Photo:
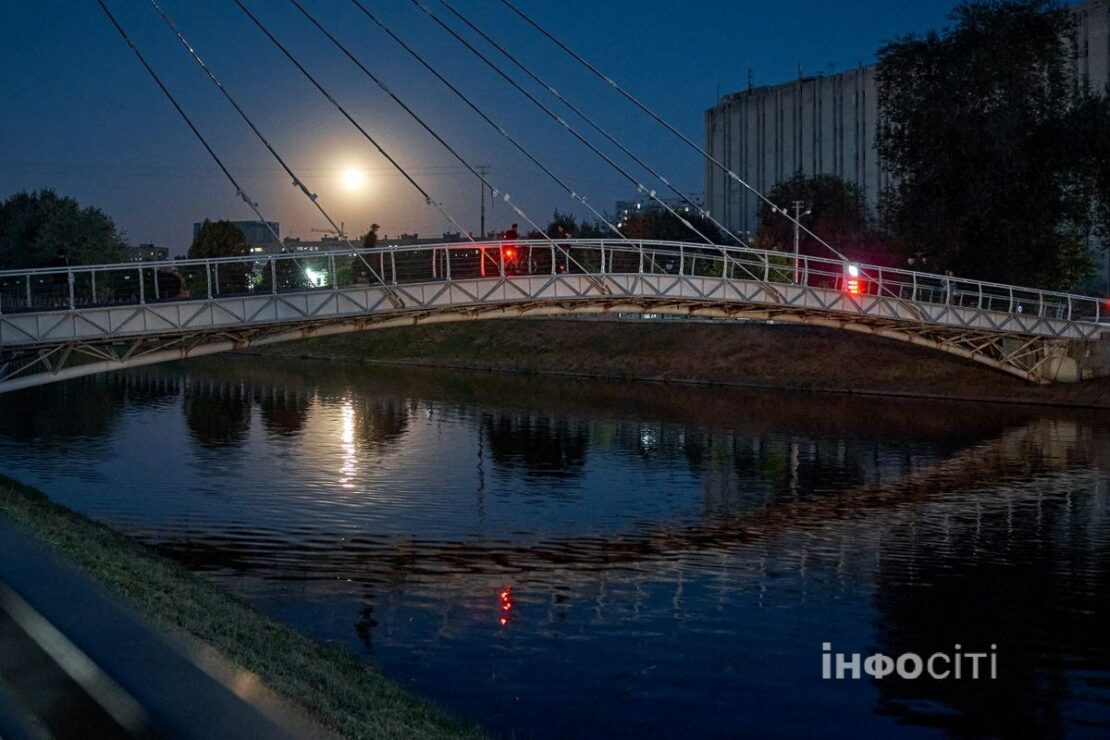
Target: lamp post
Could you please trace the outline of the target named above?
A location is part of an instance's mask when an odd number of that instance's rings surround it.
[[[803,213],[801,210],[805,204],[804,201],[798,200],[793,201],[794,213],[794,243],[793,247],[794,259],[794,280],[795,284],[800,284],[800,217],[812,214],[812,208],[807,208]]]

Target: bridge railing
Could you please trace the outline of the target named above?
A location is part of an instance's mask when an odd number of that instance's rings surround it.
[[[629,275],[663,275],[724,278],[784,286],[798,285],[840,292],[849,297],[883,296],[920,304],[980,309],[1004,313],[1101,324],[1110,322],[1110,312],[1102,299],[894,268],[850,263],[836,259],[762,250],[675,242],[602,239],[465,243],[406,246],[385,245],[369,249],[246,255],[234,257],[0,271],[0,313],[60,311],[123,305],[139,305],[178,301],[200,301],[224,297],[325,291],[362,286],[392,286],[504,276],[508,278],[568,274]]]

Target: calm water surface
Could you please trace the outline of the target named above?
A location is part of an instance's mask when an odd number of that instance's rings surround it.
[[[549,380],[232,358],[72,382],[0,399],[0,470],[48,492],[54,499],[142,539],[299,630],[362,655],[404,685],[497,736],[550,738],[571,736],[700,737],[831,735],[1098,735],[1110,732],[1110,421],[1104,415],[1010,407]],[[821,645],[845,652],[896,654],[998,645],[998,680],[821,680]]]

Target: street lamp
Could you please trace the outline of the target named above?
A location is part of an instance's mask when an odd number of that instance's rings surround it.
[[[805,204],[804,201],[798,200],[793,202],[794,212],[794,271],[794,280],[795,284],[800,284],[800,218],[812,214],[812,208],[806,208],[803,214],[801,210]]]

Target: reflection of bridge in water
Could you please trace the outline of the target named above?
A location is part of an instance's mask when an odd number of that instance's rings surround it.
[[[804,256],[793,266],[778,253],[738,247],[621,240],[436,245],[302,255],[262,255],[245,263],[241,258],[177,261],[172,268],[189,294],[160,292],[162,266],[137,264],[0,272],[0,392],[101,372],[310,337],[435,322],[546,315],[644,313],[811,324],[873,334],[961,356],[1036,382],[1071,381],[1110,374],[1110,345],[1101,340],[1110,322],[1099,299]],[[307,261],[332,279],[319,287],[283,282],[281,275],[308,269]],[[350,267],[356,259],[376,267],[377,282],[369,282]]]
[[[403,393],[419,397],[420,379],[410,371],[392,376],[412,388],[382,390],[372,378],[361,377],[362,387],[311,381],[293,371],[254,367],[252,361],[235,368],[213,367],[214,375],[190,377],[158,371],[126,375],[110,385],[182,397],[186,410],[208,398],[242,413],[240,424],[205,429],[211,414],[195,414],[193,436],[200,445],[243,444],[252,404],[258,409],[267,433],[297,438],[320,397],[335,400],[356,397],[360,448],[383,454],[404,441],[413,414],[451,413],[472,422],[481,438],[488,470],[523,475],[523,491],[529,478],[576,478],[590,454],[612,448],[644,462],[682,460],[702,479],[701,509],[695,521],[637,525],[614,536],[557,537],[534,542],[420,542],[382,536],[348,540],[334,553],[326,545],[304,553],[295,573],[270,573],[266,577],[325,580],[337,573],[367,584],[438,582],[444,574],[467,572],[488,574],[558,572],[568,589],[577,581],[591,585],[600,569],[609,578],[654,580],[654,570],[678,567],[685,556],[709,553],[732,559],[738,574],[754,548],[783,537],[799,537],[797,566],[835,550],[844,560],[838,571],[860,555],[859,541],[880,543],[884,528],[860,523],[909,507],[963,511],[973,499],[987,505],[999,481],[1005,482],[1007,506],[1021,505],[1051,489],[1090,490],[1095,470],[1110,461],[1093,459],[1105,434],[1070,418],[1036,418],[1043,412],[993,407],[966,411],[963,438],[947,442],[951,455],[929,452],[897,458],[883,452],[883,441],[951,437],[948,417],[934,420],[900,402],[867,402],[871,437],[845,442],[846,416],[839,408],[859,410],[853,399],[832,399],[820,410],[805,400],[785,407],[783,398],[740,393],[719,395],[723,406],[692,411],[684,389],[674,389],[671,401],[628,417],[627,386],[601,385],[592,399],[579,383],[564,401],[547,393],[563,383],[482,377],[473,395],[451,398],[466,391],[431,388],[432,401],[404,401]],[[267,555],[205,532],[157,533],[162,547],[199,568],[248,572],[267,569]],[[484,406],[508,395],[536,405],[515,411]],[[827,539],[830,528],[838,528],[841,546],[830,550]],[[807,537],[819,534],[818,554],[810,554]],[[592,407],[591,420],[578,418],[584,403]],[[832,481],[833,487],[820,491],[820,481]]]
[[[727,487],[711,475],[705,486],[706,508],[700,521],[655,527],[642,525],[612,537],[606,535],[547,538],[535,542],[491,541],[487,543],[405,541],[387,537],[347,538],[334,562],[325,548],[307,554],[294,573],[270,574],[276,577],[325,581],[336,574],[368,584],[431,582],[442,588],[439,577],[464,572],[507,575],[557,571],[567,589],[576,581],[594,582],[598,569],[606,572],[606,579],[657,581],[654,565],[666,572],[686,555],[711,554],[748,561],[752,550],[785,536],[798,536],[797,567],[804,570],[809,554],[806,534],[820,533],[823,541],[817,550],[827,556],[830,529],[838,528],[837,571],[859,554],[860,538],[878,545],[884,535],[869,519],[909,506],[929,508],[950,527],[958,526],[944,512],[998,504],[997,482],[1004,481],[1006,507],[1043,499],[1047,491],[1085,491],[1098,484],[1093,461],[1074,454],[1082,427],[1058,421],[1038,423],[1010,431],[996,440],[975,446],[896,481],[880,485],[816,493],[794,499],[759,495],[742,510],[713,511],[713,504]],[[236,542],[189,531],[160,542],[159,546],[198,569],[251,570],[262,565],[248,549],[239,551]],[[1083,513],[1069,509],[1069,517]]]
[[[173,372],[145,371],[87,383],[71,397],[92,400],[91,412],[102,415],[108,403],[161,403],[180,398],[193,440],[204,449],[243,446],[255,411],[266,434],[297,440],[321,399],[355,399],[357,443],[363,454],[384,455],[403,443],[415,414],[450,413],[472,424],[481,437],[487,474],[521,475],[524,493],[533,479],[578,477],[589,455],[612,450],[650,464],[682,461],[701,479],[701,506],[694,519],[633,525],[612,535],[548,537],[535,541],[428,541],[387,536],[348,539],[335,549],[321,536],[303,551],[295,541],[284,544],[299,553],[295,571],[274,571],[270,550],[257,550],[237,539],[203,531],[150,532],[163,550],[199,569],[326,583],[337,574],[376,589],[392,583],[436,590],[458,587],[454,574],[471,572],[479,579],[557,573],[562,592],[588,598],[598,588],[677,577],[690,557],[713,557],[728,565],[730,588],[759,588],[771,546],[786,539],[796,542],[791,558],[774,566],[802,573],[822,561],[837,573],[851,573],[875,555],[893,518],[910,507],[943,521],[943,538],[966,525],[956,513],[1026,505],[1055,490],[1091,490],[1098,470],[1110,462],[1095,458],[1106,433],[1066,417],[1037,419],[1034,411],[993,407],[965,411],[964,437],[951,442],[948,417],[933,419],[904,402],[868,401],[869,437],[852,439],[843,409],[859,409],[854,399],[829,398],[823,407],[770,394],[714,394],[722,406],[696,409],[688,399],[705,393],[673,388],[673,397],[628,416],[627,385],[575,384],[564,400],[547,392],[565,383],[481,377],[474,392],[426,385],[411,369],[390,376],[409,388],[383,390],[363,368],[353,376],[364,385],[305,379],[311,372],[256,367],[251,361],[188,377]],[[932,450],[895,457],[883,451],[886,441],[945,438],[952,454]],[[507,396],[523,398],[520,410],[486,406]],[[96,401],[98,391],[124,400]],[[12,427],[5,434],[41,433]],[[1070,508],[1067,516],[1083,518],[1080,508]],[[591,409],[589,420],[580,417],[584,404]]]

